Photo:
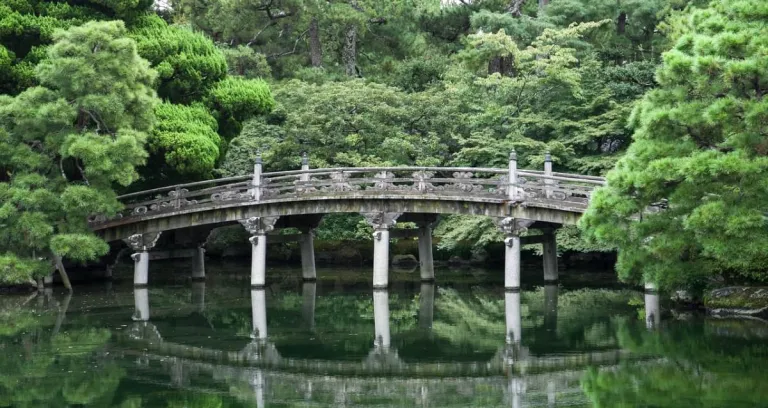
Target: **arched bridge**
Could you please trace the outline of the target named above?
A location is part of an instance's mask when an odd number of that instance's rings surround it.
[[[374,286],[387,286],[389,227],[399,221],[416,221],[420,226],[418,233],[423,280],[433,279],[431,232],[437,214],[465,214],[492,216],[507,237],[507,288],[519,287],[519,264],[520,234],[530,227],[545,230],[545,235],[531,242],[543,242],[545,249],[545,278],[548,270],[556,275],[556,253],[552,230],[560,225],[575,224],[587,207],[592,191],[605,183],[604,178],[553,172],[551,160],[547,154],[544,170],[518,170],[515,152],[510,155],[508,168],[435,167],[386,167],[310,169],[306,155],[302,159],[302,170],[264,173],[258,157],[253,174],[171,186],[119,196],[126,208],[114,218],[95,217],[90,220],[91,227],[107,241],[124,240],[136,251],[136,285],[146,284],[147,250],[153,247],[162,231],[240,222],[252,235],[253,255],[253,286],[264,285],[263,260],[266,256],[266,237],[282,217],[284,226],[298,226],[304,233],[300,239],[306,279],[314,279],[314,266],[311,230],[316,227],[322,215],[330,213],[362,213],[374,229]],[[289,218],[299,221],[285,223]]]

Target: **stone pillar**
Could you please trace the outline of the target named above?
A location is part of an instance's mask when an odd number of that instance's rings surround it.
[[[379,212],[375,213],[366,213],[362,214],[369,224],[373,226],[374,230],[373,236],[374,248],[373,288],[388,288],[389,262],[389,229],[396,224],[396,220],[402,214],[398,213],[390,213]]]
[[[656,289],[656,285],[652,283],[646,283],[645,288],[644,303],[645,309],[646,327],[650,330],[658,329],[660,322],[660,302],[659,295]]]
[[[388,349],[390,346],[390,326],[389,321],[390,315],[389,311],[388,294],[388,290],[374,290],[373,294],[374,314],[375,334],[374,347]]]
[[[557,246],[555,230],[551,229],[543,229],[544,236],[544,240],[542,244],[543,248],[543,264],[545,284],[551,282],[557,281],[559,277],[557,253]]]
[[[251,294],[252,312],[253,330],[251,338],[261,341],[266,341],[267,337],[266,301],[264,289],[252,289]]]
[[[511,401],[511,406],[514,408],[522,408],[522,398],[525,392],[525,384],[523,379],[519,377],[511,377],[509,385],[509,390]]]
[[[517,183],[517,157],[516,153],[513,149],[509,156],[508,171],[508,184],[507,193],[509,201],[515,201],[519,196],[518,192]]]
[[[552,176],[552,162],[551,155],[548,150],[545,155],[544,170],[544,176]],[[551,198],[553,193],[554,180],[548,178],[544,179],[545,189],[545,194],[546,198]]]
[[[53,285],[53,276],[51,273],[43,278],[43,282],[44,286],[49,287]]]
[[[302,270],[302,276],[303,280],[308,281],[316,280],[317,276],[316,275],[315,259],[313,241],[313,233],[311,229],[302,232],[300,244]]]
[[[149,301],[148,294],[148,288],[144,287],[135,287],[134,291],[135,309],[132,318],[135,321],[148,321],[150,317]]]
[[[558,295],[559,289],[558,285],[552,284],[548,284],[544,286],[544,326],[547,331],[555,333],[557,328],[558,304]]]
[[[422,282],[421,284],[419,300],[419,308],[418,323],[420,328],[425,329],[432,329],[434,310],[435,284],[428,282]]]
[[[316,292],[317,282],[309,281],[304,281],[302,288],[302,317],[309,330],[314,331],[315,327],[315,314]]]
[[[262,169],[263,163],[260,151],[257,155],[256,160],[254,166],[254,170],[252,179],[252,183],[251,196],[253,200],[257,202],[261,200],[262,190]]]
[[[528,227],[533,221],[515,219],[507,216],[507,218],[497,219],[497,224],[505,236],[505,289],[510,290],[516,290],[520,288],[520,273],[521,269],[520,262],[520,255],[521,245],[520,234],[526,231]]]
[[[263,408],[265,405],[264,395],[265,393],[265,380],[263,372],[261,369],[253,369],[251,376],[251,385],[253,389],[256,402],[256,408]]]
[[[251,283],[252,288],[263,288],[265,284],[266,268],[267,233],[273,230],[276,222],[279,217],[254,217],[239,221],[252,236],[249,240],[252,245]]]
[[[194,255],[192,259],[192,281],[200,281],[205,280],[205,250],[202,246],[198,246]]]
[[[206,285],[205,281],[193,281],[191,285],[191,302],[195,307],[196,310],[201,313],[205,311],[205,295]]]
[[[426,282],[434,281],[435,277],[434,272],[433,249],[432,238],[432,224],[426,222],[419,225],[418,236],[419,264],[420,262],[420,277],[422,282],[428,281]]]
[[[506,344],[518,346],[521,344],[522,324],[521,316],[520,293],[517,291],[509,291],[505,293],[505,310],[506,332]]]
[[[146,286],[148,282],[149,256],[149,250],[154,248],[162,232],[157,232],[155,233],[135,234],[124,240],[135,252],[131,257],[134,261],[134,286],[139,287]]]

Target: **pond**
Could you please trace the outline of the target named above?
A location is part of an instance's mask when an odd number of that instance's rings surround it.
[[[764,371],[768,358],[768,324],[758,320],[712,318],[689,313],[659,312],[660,298],[611,283],[610,274],[563,270],[560,284],[543,286],[534,270],[522,277],[527,286],[520,292],[503,292],[501,271],[473,269],[437,270],[437,284],[420,284],[417,271],[393,270],[389,291],[372,291],[369,268],[318,269],[318,282],[302,283],[300,270],[270,267],[266,289],[250,289],[247,263],[209,264],[206,282],[189,282],[182,263],[156,262],[148,289],[134,289],[127,270],[116,275],[116,280],[77,287],[73,296],[56,289],[38,295],[0,296],[0,407],[319,407],[358,406],[397,407],[768,407],[768,378]]]

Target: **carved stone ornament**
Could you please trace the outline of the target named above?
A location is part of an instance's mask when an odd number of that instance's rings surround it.
[[[414,181],[413,189],[419,191],[432,191],[436,190],[435,186],[428,181],[433,178],[436,172],[428,171],[417,171],[412,174]]]
[[[391,172],[385,171],[379,171],[374,176],[375,181],[371,189],[374,190],[383,190],[385,191],[390,190],[394,190],[398,189],[398,186],[394,185],[393,180],[395,178],[395,174]]]
[[[362,213],[362,214],[366,220],[375,230],[388,229],[396,224],[396,220],[403,214],[401,213],[394,213],[376,212],[374,213]]]
[[[154,233],[136,234],[132,235],[124,240],[124,241],[129,247],[135,251],[146,251],[153,248],[156,244],[158,240],[162,233],[160,232],[156,232]]]
[[[276,222],[279,218],[279,216],[274,217],[253,217],[243,220],[239,221],[242,226],[252,235],[264,235],[268,232],[273,230]]]
[[[518,236],[527,231],[528,227],[533,224],[534,221],[530,220],[518,219],[510,217],[503,218],[498,218],[494,220],[497,226],[505,235],[512,236]]]
[[[335,192],[342,192],[359,190],[360,186],[349,183],[350,174],[343,172],[334,172],[329,175],[332,181],[332,185],[324,189],[324,191]]]
[[[466,181],[471,180],[475,175],[471,172],[454,172],[453,177],[457,180],[452,184],[447,187],[453,190],[458,190],[464,192],[475,192],[481,190],[482,186],[475,184],[473,184]]]
[[[243,191],[239,190],[233,190],[227,191],[211,194],[211,201],[215,202],[232,201],[244,200],[248,200],[252,198],[251,192],[247,190]]]
[[[498,179],[498,185],[490,191],[493,193],[499,195],[507,195],[509,187],[510,188],[515,188],[514,186],[510,186],[508,181],[508,177],[505,175],[501,175]]]

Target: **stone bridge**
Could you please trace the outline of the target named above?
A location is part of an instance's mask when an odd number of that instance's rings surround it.
[[[605,183],[604,178],[553,172],[551,158],[547,153],[543,170],[517,170],[516,154],[512,152],[507,168],[419,167],[386,167],[309,169],[307,155],[303,156],[301,170],[264,173],[260,156],[256,161],[253,174],[172,186],[123,195],[124,210],[112,218],[94,216],[89,221],[91,228],[108,241],[124,240],[135,252],[134,285],[141,286],[148,283],[149,253],[164,231],[215,227],[240,222],[252,236],[252,287],[263,287],[265,283],[266,246],[268,234],[276,228],[297,227],[302,233],[295,238],[300,242],[304,279],[316,279],[312,233],[325,213],[361,213],[374,229],[374,259],[373,284],[375,288],[388,287],[389,241],[391,237],[418,236],[422,281],[434,280],[431,232],[441,213],[491,216],[506,236],[505,288],[515,289],[520,287],[520,246],[527,243],[543,243],[545,281],[557,280],[557,257],[554,230],[562,225],[575,224],[587,207],[592,191]],[[202,238],[195,259],[193,278],[204,278]],[[419,228],[407,231],[393,229],[397,222],[415,222]],[[541,230],[544,235],[520,237],[529,228]]]

